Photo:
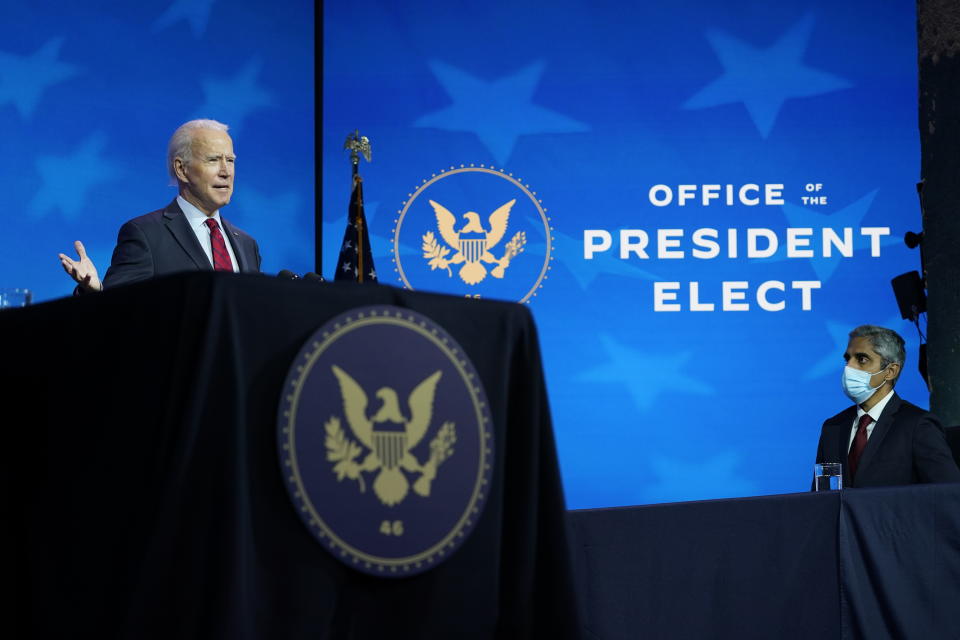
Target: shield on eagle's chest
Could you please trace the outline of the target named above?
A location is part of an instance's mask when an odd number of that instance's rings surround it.
[[[407,437],[404,424],[390,421],[375,424],[372,433],[372,449],[385,469],[393,469],[397,467],[406,453]]]
[[[459,250],[463,255],[467,262],[478,262],[485,251],[486,238],[486,234],[478,234],[474,233],[466,234],[461,233],[459,240]]]

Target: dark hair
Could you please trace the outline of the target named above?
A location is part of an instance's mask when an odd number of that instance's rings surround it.
[[[849,338],[867,338],[875,352],[881,356],[881,366],[885,367],[892,363],[898,363],[902,369],[906,356],[905,343],[902,337],[893,330],[873,325],[862,325],[849,332]],[[893,387],[896,383],[899,375],[891,383]]]

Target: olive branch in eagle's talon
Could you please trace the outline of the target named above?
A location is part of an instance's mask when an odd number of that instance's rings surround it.
[[[429,231],[422,236],[422,242],[423,257],[430,260],[429,264],[431,270],[442,269],[446,269],[449,277],[452,277],[452,272],[448,265],[449,263],[445,258],[450,253],[450,249],[439,245],[433,232]]]
[[[355,462],[355,458],[363,451],[358,444],[346,437],[340,425],[340,420],[336,417],[332,417],[325,425],[326,434],[325,443],[327,450],[327,460],[335,463],[333,471],[337,476],[337,481],[342,481],[344,477],[358,481],[361,493],[365,492],[365,482],[360,472],[362,467]]]
[[[424,497],[429,496],[432,482],[436,476],[438,467],[449,457],[453,454],[456,438],[455,423],[447,421],[441,427],[429,445],[430,451],[430,456],[427,462],[421,469],[421,475],[415,482],[413,487],[415,492]]]
[[[497,266],[491,271],[491,275],[497,278],[503,278],[505,269],[509,266],[511,260],[524,250],[524,246],[526,242],[525,232],[519,230],[505,246],[505,250],[504,254],[497,262]]]

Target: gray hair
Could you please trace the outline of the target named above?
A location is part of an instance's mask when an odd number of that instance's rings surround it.
[[[862,325],[849,332],[849,338],[867,338],[875,352],[881,356],[881,366],[885,367],[892,363],[898,363],[902,369],[906,356],[905,343],[902,337],[893,330],[873,325]],[[891,382],[894,386],[899,377]]]
[[[177,178],[174,166],[174,160],[179,157],[186,165],[192,158],[192,144],[195,131],[204,129],[225,132],[229,129],[227,125],[211,119],[195,119],[182,124],[173,134],[168,145],[167,162],[168,172],[171,178],[171,184],[177,184]]]

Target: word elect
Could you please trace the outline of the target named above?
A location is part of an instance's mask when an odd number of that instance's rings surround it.
[[[695,281],[686,283],[688,293],[687,300],[681,302],[679,292],[685,283],[660,281],[654,283],[654,312],[673,312],[687,310],[697,312],[728,311],[751,311],[751,302],[747,297],[752,285],[746,281],[724,281],[720,283],[720,299],[717,303],[703,299],[700,292],[700,283]],[[784,310],[787,305],[787,284],[781,281],[769,280],[757,285],[752,296],[760,309],[772,312]],[[801,309],[808,312],[812,309],[811,291],[822,287],[820,281],[792,281],[789,286],[790,290],[799,293]]]

